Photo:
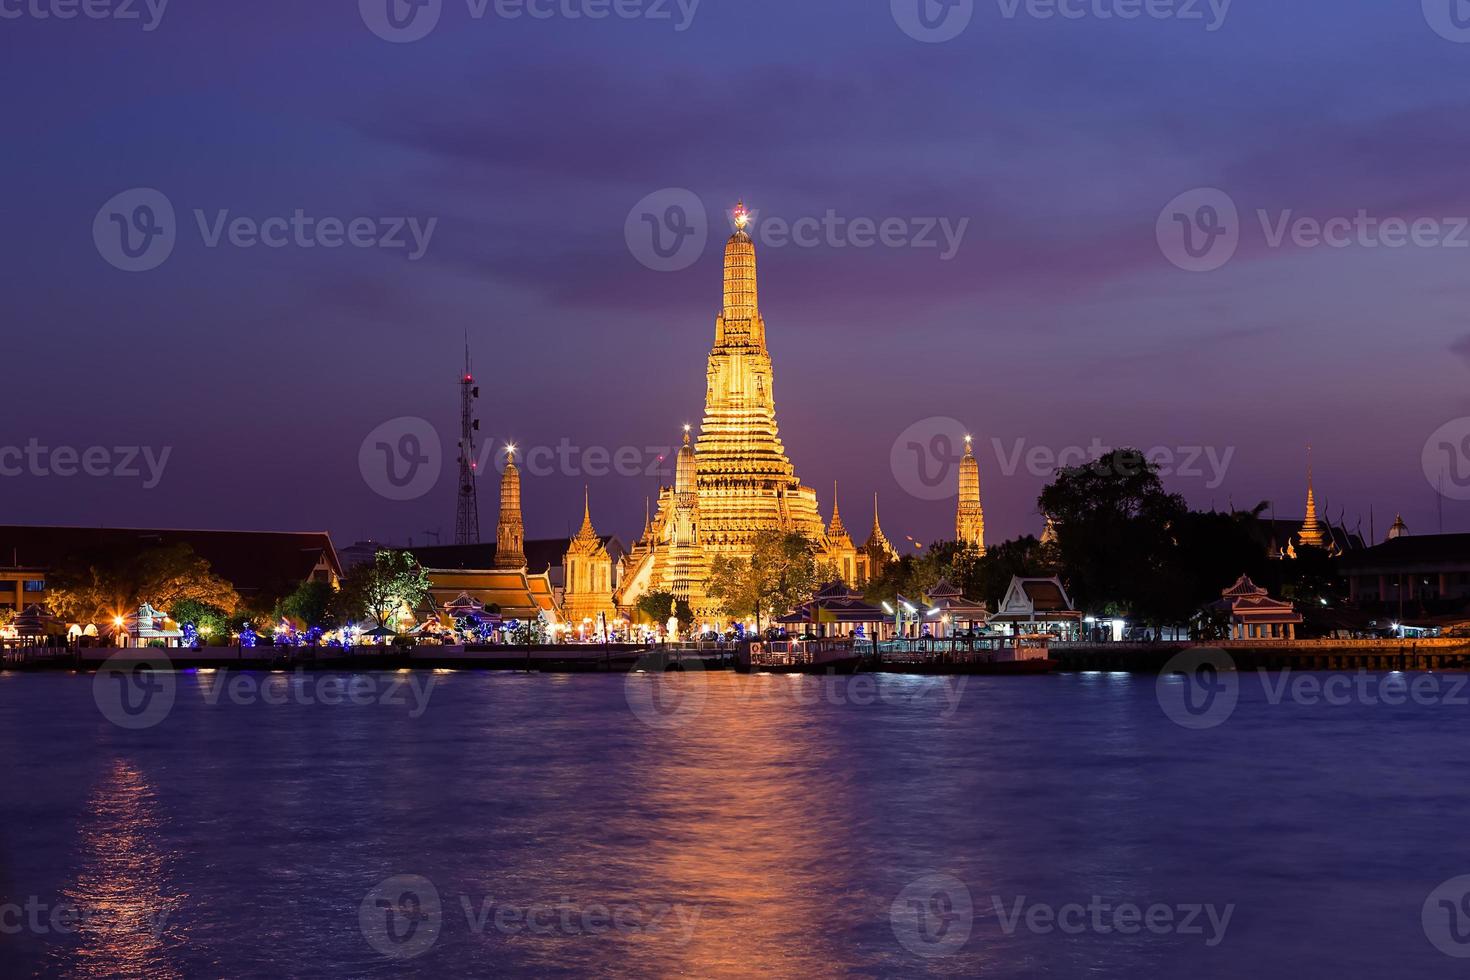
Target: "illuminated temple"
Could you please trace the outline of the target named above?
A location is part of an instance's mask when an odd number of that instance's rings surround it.
[[[723,303],[708,360],[705,411],[697,440],[692,440],[687,425],[676,461],[674,486],[661,488],[656,512],[646,517],[644,530],[625,558],[616,603],[629,608],[646,592],[668,592],[689,602],[697,616],[719,613],[706,591],[711,561],[718,556],[748,557],[756,534],[765,530],[796,532],[815,542],[819,561],[831,563],[852,585],[867,581],[875,559],[886,560],[894,554],[876,521],[867,547],[855,547],[843,526],[835,501],[830,529],[824,526],[815,490],[801,483],[780,439],[775,411],[773,368],[759,306],[755,248],[746,228],[750,216],[742,204],[735,211],[736,230],[725,246],[723,268]]]

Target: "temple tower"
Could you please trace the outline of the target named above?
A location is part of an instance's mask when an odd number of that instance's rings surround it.
[[[1314,489],[1313,471],[1309,450],[1307,481],[1306,516],[1298,534],[1299,545],[1320,548],[1327,546],[1326,534],[1318,518]]]
[[[984,520],[978,463],[973,454],[972,437],[966,434],[965,439],[966,450],[959,468],[957,513],[956,520],[956,540],[978,550],[981,555],[985,554],[984,533]]]
[[[867,552],[870,578],[880,574],[885,565],[898,558],[898,553],[885,536],[881,528],[878,507],[878,494],[874,492],[874,517],[869,537],[863,549]]]
[[[578,534],[571,539],[564,559],[565,581],[563,608],[568,621],[575,629],[586,624],[590,620],[595,625],[601,613],[609,623],[617,617],[612,599],[613,585],[613,565],[610,555],[593,525],[590,515],[590,494],[584,486],[584,519]]]
[[[502,478],[500,492],[500,506],[496,545],[495,566],[500,569],[526,569],[527,563],[524,548],[524,527],[521,508],[521,491],[519,471],[514,461],[515,446],[507,446],[507,460]]]
[[[716,321],[715,340],[708,359],[705,413],[695,451],[702,540],[713,553],[747,554],[755,533],[768,529],[794,531],[820,542],[824,530],[814,491],[799,482],[779,437],[774,405],[772,361],[766,346],[766,330],[759,308],[755,247],[746,229],[750,217],[742,202],[734,212],[737,228],[724,249],[723,308]]]

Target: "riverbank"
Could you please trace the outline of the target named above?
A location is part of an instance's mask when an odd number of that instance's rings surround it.
[[[197,649],[11,648],[4,651],[3,670],[96,671],[104,662],[167,669],[305,670],[359,670],[469,669],[553,673],[624,673],[633,671],[738,670],[741,666],[738,648],[724,644],[680,647],[610,644],[603,646],[425,646],[412,648],[360,647],[351,650],[285,647],[208,647]],[[1427,640],[1327,640],[1229,641],[1206,644],[1170,643],[1140,644],[1052,644],[1048,658],[1058,672],[1105,670],[1152,674],[1163,670],[1172,658],[1191,650],[1223,651],[1238,669],[1413,671],[1470,670],[1470,639]],[[889,662],[868,653],[849,668],[867,672],[967,673],[935,656],[933,663]]]

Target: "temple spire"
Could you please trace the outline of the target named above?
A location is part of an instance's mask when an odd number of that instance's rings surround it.
[[[1314,478],[1311,447],[1308,447],[1306,515],[1298,536],[1302,545],[1317,547],[1324,547],[1326,536],[1318,518],[1314,487]]]
[[[738,203],[733,213],[736,230],[727,242],[724,255],[724,289],[722,313],[718,324],[716,342],[718,346],[728,343],[752,344],[764,348],[764,327],[759,315],[756,259],[754,244],[746,229],[751,219],[750,212],[742,202]]]
[[[958,498],[956,518],[956,540],[984,554],[984,521],[978,464],[973,454],[972,436],[965,435],[965,453],[959,467],[958,484]]]
[[[507,446],[507,460],[501,482],[500,505],[496,544],[495,565],[501,569],[525,569],[527,564],[524,548],[524,527],[521,509],[521,491],[519,471],[514,461],[516,448],[513,444]]]
[[[584,484],[584,519],[577,538],[597,538],[597,534],[590,517],[590,491],[588,486]]]
[[[834,479],[834,489],[833,512],[828,531],[829,541],[834,543],[844,540],[851,542],[841,518],[838,496],[838,482]]]
[[[877,568],[884,562],[897,556],[897,553],[882,531],[879,518],[878,499],[878,494],[875,490],[874,497],[874,509],[873,524],[865,548],[870,554],[873,567]]]

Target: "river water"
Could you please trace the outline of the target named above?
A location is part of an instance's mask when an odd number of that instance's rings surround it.
[[[1171,680],[1099,672],[1027,678],[772,678],[723,674],[554,676],[462,671],[347,675],[177,673],[155,691],[130,679],[58,673],[0,673],[0,975],[110,976],[883,976],[1292,978],[1461,976],[1470,965],[1470,871],[1470,708],[1454,677],[1441,676],[1406,698],[1403,674],[1323,683],[1324,675],[1233,677],[1229,708],[1180,725]]]

